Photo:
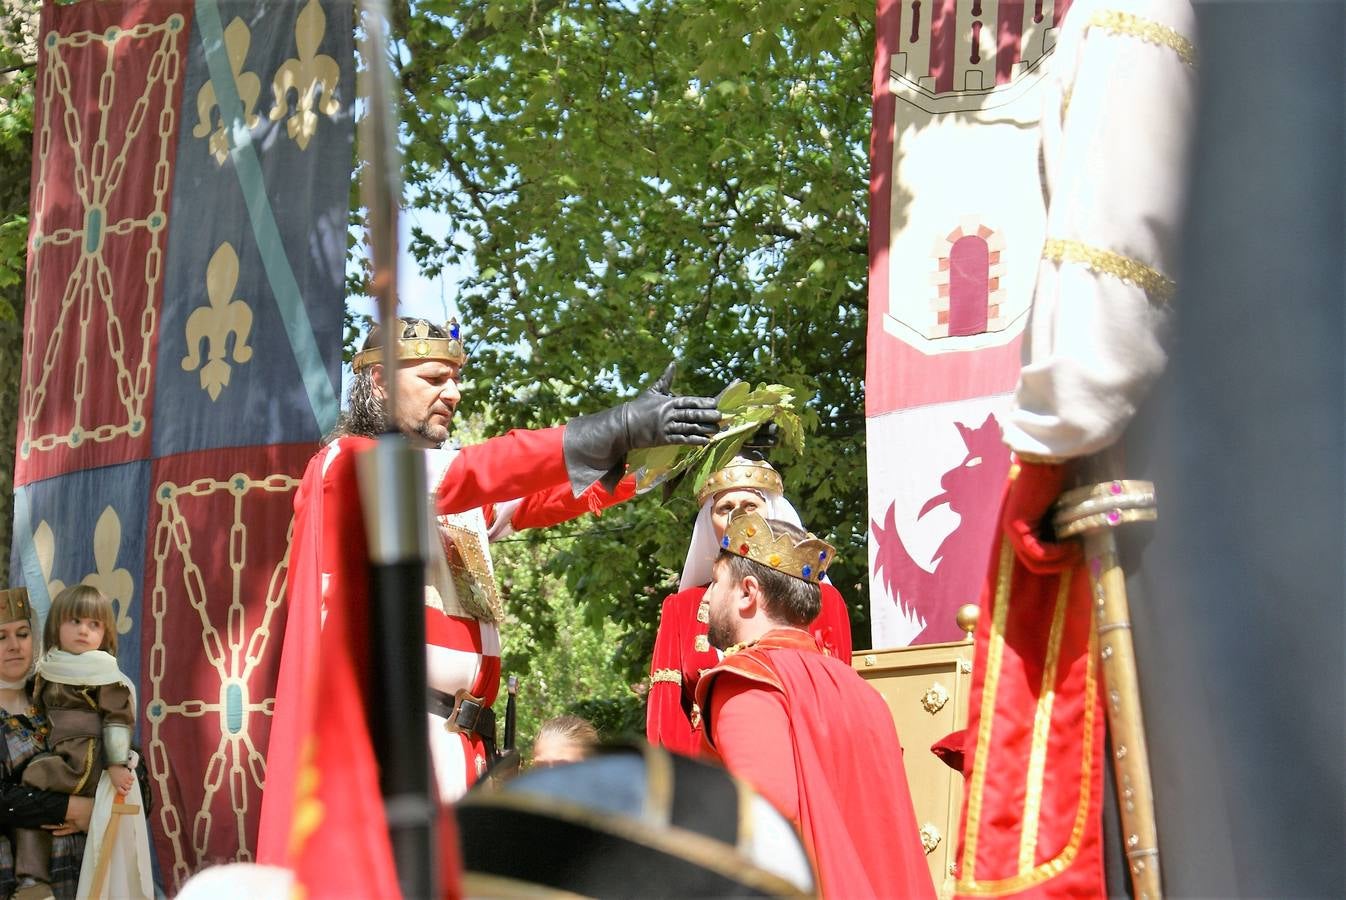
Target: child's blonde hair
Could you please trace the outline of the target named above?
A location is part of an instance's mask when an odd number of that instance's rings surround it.
[[[100,620],[104,626],[103,640],[100,649],[115,655],[117,651],[117,635],[114,611],[110,599],[95,587],[80,584],[65,588],[55,598],[48,613],[43,630],[44,647],[48,650],[59,648],[59,630],[62,623],[75,618],[92,618]]]

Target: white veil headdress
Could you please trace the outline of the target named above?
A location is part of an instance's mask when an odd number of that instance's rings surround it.
[[[712,566],[720,551],[715,535],[711,514],[716,498],[721,491],[707,498],[702,504],[695,522],[679,586],[680,591],[691,587],[705,585],[711,581]],[[751,490],[763,497],[765,502],[764,517],[789,523],[802,529],[802,523],[796,510],[782,494],[776,491],[740,486],[726,488],[726,490]]]

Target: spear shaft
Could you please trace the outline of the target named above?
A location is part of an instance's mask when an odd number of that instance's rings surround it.
[[[381,790],[397,876],[403,897],[436,897],[440,891],[435,829],[438,809],[429,759],[424,621],[425,564],[428,554],[428,516],[423,461],[391,423],[398,421],[398,342],[401,330],[397,313],[398,218],[401,190],[395,96],[389,71],[388,0],[360,0],[364,33],[365,81],[369,89],[361,133],[361,155],[365,161],[362,185],[372,260],[371,291],[377,299],[383,343],[383,385],[391,428],[357,461],[370,558],[370,690],[367,717],[374,752],[379,764]]]

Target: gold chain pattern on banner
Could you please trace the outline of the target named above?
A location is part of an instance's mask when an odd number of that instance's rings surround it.
[[[44,274],[41,248],[81,242],[82,254],[66,278],[56,321],[45,343],[38,368],[36,328],[24,331],[24,386],[21,400],[22,440],[18,451],[23,458],[64,445],[74,448],[89,440],[103,443],[125,434],[137,439],[148,433],[143,410],[150,386],[151,353],[157,318],[154,302],[162,274],[170,175],[169,155],[174,141],[176,115],[171,100],[183,66],[176,40],[186,21],[175,13],[160,23],[141,23],[129,29],[113,27],[103,32],[47,33],[42,40],[45,65],[40,97],[50,112],[44,116],[36,141],[39,160],[49,160],[53,141],[53,121],[59,116],[72,147],[75,168],[72,179],[85,218],[79,228],[59,228],[44,234],[41,213],[35,217],[30,246],[29,304],[36,306]],[[130,235],[140,229],[149,233],[152,241],[144,259],[145,293],[138,322],[140,345],[133,372],[123,329],[122,313],[115,307],[112,274],[106,260],[106,234]],[[150,97],[163,89],[157,124],[158,153],[150,195],[152,206],[144,217],[105,222],[110,201],[126,173],[127,153],[150,118]],[[85,140],[72,91],[72,76],[64,52],[100,43],[107,49],[97,91],[97,133],[87,160],[81,152]],[[158,40],[141,91],[127,116],[111,123],[113,98],[118,84],[115,68],[119,43]],[[38,418],[46,407],[50,377],[61,359],[67,326],[79,333],[69,339],[78,343],[71,397],[58,399],[73,411],[69,432],[36,434]],[[85,396],[90,377],[89,354],[98,339],[89,333],[93,312],[100,302],[106,317],[106,352],[113,364],[120,409],[85,410]],[[34,191],[33,210],[43,210],[52,166],[42,164]],[[120,139],[120,148],[113,149],[112,138]]]
[[[181,486],[167,481],[156,486],[154,495],[161,512],[153,536],[154,583],[150,595],[154,639],[149,658],[149,698],[145,705],[149,736],[147,746],[151,774],[159,788],[161,829],[172,848],[172,860],[164,860],[178,889],[207,858],[207,847],[214,822],[212,807],[227,778],[238,848],[233,861],[252,862],[253,853],[247,842],[246,825],[251,800],[265,785],[266,761],[254,742],[248,726],[250,713],[274,714],[274,697],[250,697],[248,682],[267,651],[275,613],[284,601],[293,523],[287,528],[285,553],[273,569],[267,587],[261,619],[250,632],[247,626],[242,587],[247,531],[243,516],[245,499],[250,492],[292,493],[300,480],[280,473],[256,479],[240,472],[223,481],[205,477]],[[220,680],[220,694],[213,700],[191,699],[169,704],[163,693],[168,661],[164,620],[170,602],[165,567],[171,553],[182,559],[184,597],[200,618],[204,656]],[[210,612],[204,579],[193,557],[193,535],[180,507],[185,499],[209,497],[223,491],[233,497],[233,517],[229,532],[228,557],[232,580],[223,638]],[[203,776],[204,796],[191,824],[190,849],[184,845],[182,814],[169,790],[169,765],[161,728],[170,717],[199,718],[208,715],[217,717],[221,735]]]

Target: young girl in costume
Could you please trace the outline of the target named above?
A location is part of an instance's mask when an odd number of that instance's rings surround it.
[[[35,706],[47,717],[52,727],[47,741],[53,752],[33,758],[24,769],[22,781],[30,787],[94,798],[103,771],[117,791],[128,793],[136,787],[136,778],[130,766],[131,737],[135,719],[134,687],[120,670],[116,661],[117,634],[112,602],[96,588],[78,584],[61,591],[53,601],[43,631],[44,645],[50,648],[38,663],[32,694]],[[50,835],[38,829],[19,829],[17,836],[16,871],[21,889],[49,881]]]

